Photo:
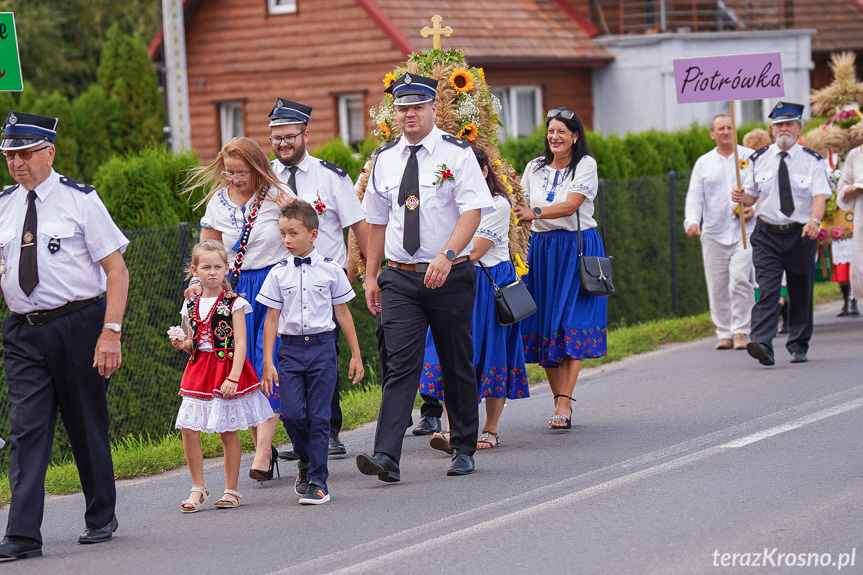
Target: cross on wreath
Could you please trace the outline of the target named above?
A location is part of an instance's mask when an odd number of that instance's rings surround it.
[[[423,37],[433,36],[433,49],[441,49],[441,36],[451,37],[453,30],[450,26],[441,27],[442,17],[439,15],[434,15],[431,19],[433,23],[433,27],[423,27],[420,32]]]

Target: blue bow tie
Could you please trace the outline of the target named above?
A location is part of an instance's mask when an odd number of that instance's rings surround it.
[[[294,258],[294,265],[298,267],[299,266],[304,263],[310,265],[311,263],[311,259],[312,258],[308,257],[303,258],[296,256]]]

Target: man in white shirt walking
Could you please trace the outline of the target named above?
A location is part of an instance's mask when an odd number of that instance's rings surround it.
[[[739,216],[735,215],[736,204],[731,200],[731,192],[736,186],[733,131],[731,117],[720,113],[711,122],[710,136],[716,143],[716,147],[698,159],[693,168],[686,198],[684,227],[688,236],[701,238],[711,317],[719,340],[715,349],[746,349],[750,329],[751,311],[754,304],[754,290],[750,280],[752,275],[752,250],[743,247]],[[748,237],[754,227],[751,219],[753,211],[748,207],[742,216],[747,220],[746,231]],[[738,157],[742,162],[752,153],[751,149],[738,145]]]

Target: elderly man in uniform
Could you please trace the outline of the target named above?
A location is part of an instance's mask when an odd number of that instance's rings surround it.
[[[483,212],[493,208],[492,199],[469,143],[445,133],[435,126],[437,80],[407,73],[390,85],[397,122],[404,135],[379,149],[364,199],[369,229],[367,269],[364,285],[368,309],[374,314],[381,313],[387,349],[387,364],[373,454],[357,456],[357,465],[362,474],[373,475],[386,482],[399,482],[401,449],[421,374],[425,337],[430,326],[441,361],[445,395],[450,416],[453,457],[447,475],[464,475],[473,472],[478,426],[476,379],[473,366],[472,325],[476,272],[467,255]],[[378,272],[384,254],[388,260],[388,269]],[[449,178],[441,174],[446,171],[453,173]]]
[[[114,223],[93,187],[57,174],[52,168],[58,119],[13,111],[6,118],[0,145],[9,171],[18,184],[0,192],[0,236],[2,293],[12,313],[3,323],[2,330],[6,351],[5,368],[10,404],[10,474],[11,501],[5,538],[0,543],[0,557],[13,559],[41,556],[41,527],[44,505],[44,479],[49,462],[57,410],[61,412],[77,465],[86,502],[85,519],[86,529],[77,540],[82,544],[108,542],[119,525],[115,513],[116,494],[109,438],[109,416],[106,395],[109,377],[121,364],[120,336],[128,289],[129,278],[122,254],[129,242]]]
[[[310,134],[308,125],[312,111],[311,107],[280,97],[270,113],[270,140],[276,157],[272,162],[273,169],[281,181],[288,184],[295,192],[299,198],[314,206],[319,215],[319,229],[315,247],[321,255],[331,258],[345,269],[347,265],[347,250],[342,229],[349,227],[354,233],[361,248],[365,254],[368,231],[364,212],[347,171],[338,166],[310,155],[306,149]],[[339,437],[342,421],[342,413],[339,401],[339,387],[337,379],[331,405],[329,456],[346,455],[346,449]],[[294,455],[289,452],[281,454],[287,459],[293,459]],[[339,329],[336,321],[337,338]]]
[[[751,154],[745,176],[744,188],[736,188],[731,195],[733,200],[755,208],[757,220],[751,239],[756,279],[760,289],[760,297],[752,312],[751,340],[747,347],[748,354],[767,367],[775,363],[773,341],[780,311],[779,301],[783,270],[787,278],[789,312],[787,349],[793,363],[805,363],[813,328],[813,302],[814,266],[819,228],[827,200],[831,193],[825,162],[817,153],[796,143],[803,125],[802,118],[803,105],[779,101],[771,113],[771,132],[775,143]]]
[[[739,219],[734,214],[735,205],[732,201],[730,193],[736,185],[736,171],[732,125],[730,115],[719,114],[710,123],[710,138],[716,142],[716,147],[699,158],[694,165],[686,198],[684,226],[687,236],[701,239],[711,318],[716,327],[716,334],[719,340],[715,349],[746,349],[750,327],[751,312],[754,304],[754,290],[750,280],[752,272],[752,249],[744,249]],[[743,217],[750,216],[746,224],[747,235],[751,233],[754,223],[751,219],[752,208],[746,208]],[[751,149],[738,145],[738,156],[742,161],[752,153]]]

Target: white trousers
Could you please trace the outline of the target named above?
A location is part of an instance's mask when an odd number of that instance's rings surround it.
[[[747,238],[747,249],[744,250],[740,238],[729,246],[719,243],[706,236],[701,235],[705,274],[712,322],[716,325],[717,338],[732,338],[733,334],[743,334],[748,336],[750,332],[751,312],[754,305],[754,288],[751,280],[754,272],[752,261],[752,248]]]
[[[854,250],[853,255],[853,259],[851,265],[850,274],[851,296],[859,301],[863,301],[863,251]]]

